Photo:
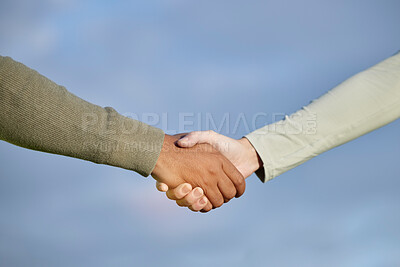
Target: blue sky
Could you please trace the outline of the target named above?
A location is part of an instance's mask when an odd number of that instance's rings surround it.
[[[0,141],[0,265],[9,266],[300,266],[394,266],[400,265],[399,161],[400,156],[399,121],[389,125],[318,157],[263,185],[254,175],[247,180],[246,195],[208,214],[197,214],[178,207],[155,189],[153,180],[129,171],[70,158],[31,151]],[[0,55],[10,56],[43,74],[85,100],[103,106],[111,106],[121,113],[138,115],[168,113],[168,125],[155,125],[169,131],[179,129],[179,113],[210,114],[218,121],[228,112],[233,124],[240,113],[249,118],[260,112],[269,114],[267,122],[271,122],[274,114],[290,114],[354,74],[390,56],[400,49],[400,1],[238,1],[234,0],[206,1],[129,1],[3,0],[0,4]],[[243,124],[236,132],[223,130],[223,134],[238,138],[247,133]],[[184,130],[206,130],[204,122],[193,116],[194,125]]]

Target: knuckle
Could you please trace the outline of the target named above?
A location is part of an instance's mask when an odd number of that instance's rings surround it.
[[[211,202],[208,202],[206,206],[206,210],[210,211],[212,209],[212,205]]]
[[[226,195],[225,197],[229,200],[233,198],[234,198],[237,193],[236,189],[234,188],[230,188],[226,194]]]
[[[243,177],[240,177],[235,180],[237,180],[236,184],[241,187],[245,186],[245,179],[244,181]]]
[[[211,207],[208,207],[208,206],[204,208],[200,211],[204,213],[205,213],[210,211],[211,209]]]
[[[200,131],[192,131],[194,132],[190,132],[188,135],[189,137],[192,136],[198,136],[200,133]]]
[[[208,171],[209,175],[212,176],[216,176],[217,175],[219,171],[213,168],[209,168]]]
[[[193,207],[190,206],[187,208],[194,212],[198,212],[198,210]]]
[[[178,206],[183,207],[187,207],[188,206],[186,202],[182,200],[177,200],[176,203]]]
[[[221,198],[217,200],[216,200],[214,204],[214,207],[217,208],[222,206],[224,202],[225,201]]]
[[[204,133],[208,139],[209,142],[214,140],[215,135],[216,137],[216,132],[212,130],[208,130],[204,132]]]
[[[209,174],[205,176],[208,177],[204,179],[202,183],[203,185],[204,186],[200,186],[203,190],[206,195],[209,190],[208,189],[212,190],[210,189],[214,187],[215,187],[216,182],[215,182],[213,178],[210,177],[214,176],[216,175],[211,175],[211,173],[209,173]]]

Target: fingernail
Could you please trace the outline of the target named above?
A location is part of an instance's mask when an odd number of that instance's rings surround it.
[[[161,191],[168,191],[168,186],[164,184],[162,184],[160,188]]]
[[[190,190],[189,186],[184,186],[182,190],[183,193],[185,194],[189,193],[191,189]]]
[[[203,190],[200,188],[196,188],[195,192],[194,190],[194,195],[195,197],[199,197],[203,195]]]
[[[206,197],[204,197],[198,202],[203,205],[204,204],[206,204],[207,200],[206,202]]]
[[[179,142],[183,142],[184,143],[188,141],[189,139],[186,137],[183,138],[179,140]]]

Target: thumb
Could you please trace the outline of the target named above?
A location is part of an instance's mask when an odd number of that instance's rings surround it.
[[[185,147],[189,148],[192,147],[197,144],[206,143],[212,145],[214,145],[216,137],[216,133],[213,131],[196,131],[190,133],[177,141],[177,144],[181,147]]]

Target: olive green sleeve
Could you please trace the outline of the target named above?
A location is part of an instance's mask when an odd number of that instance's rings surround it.
[[[110,107],[103,108],[85,101],[69,92],[63,87],[56,84],[28,67],[9,58],[0,56],[0,139],[19,146],[35,150],[78,158],[96,163],[110,165],[135,171],[144,176],[148,176],[153,169],[160,153],[164,137],[163,131],[138,121],[122,116]]]

